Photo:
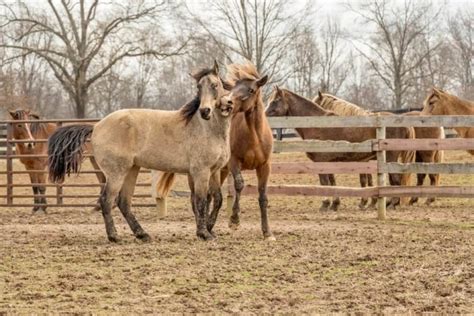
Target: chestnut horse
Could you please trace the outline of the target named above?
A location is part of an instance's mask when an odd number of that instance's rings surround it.
[[[106,178],[106,184],[102,192],[100,201],[108,239],[112,242],[119,241],[111,213],[113,203],[118,196],[118,207],[136,237],[147,242],[150,238],[131,211],[131,201],[140,167],[172,173],[185,173],[190,175],[190,183],[198,237],[205,240],[214,238],[208,228],[207,200],[209,184],[227,163],[230,155],[229,141],[231,105],[230,99],[226,97],[221,80],[214,69],[202,71],[203,75],[198,84],[198,94],[193,100],[177,111],[169,111],[146,109],[131,109],[121,110],[111,113],[95,125],[79,125],[62,127],[51,136],[48,147],[50,174],[50,180],[57,182],[63,181],[66,174],[77,171],[82,158],[82,149],[86,139],[90,136],[94,156]]]
[[[424,101],[424,107],[421,113],[423,115],[474,115],[474,102],[462,99],[437,88],[433,88],[432,92],[427,97]],[[459,137],[466,138],[474,138],[474,127],[456,127],[455,129]],[[467,150],[472,155],[474,155],[474,150]]]
[[[288,90],[276,87],[269,99],[268,104],[269,104],[266,112],[268,116],[338,116],[333,112],[324,109],[317,104]],[[359,142],[375,138],[375,128],[296,128],[297,133],[304,139],[333,140],[342,140],[352,142]],[[374,152],[367,153],[307,153],[307,155],[312,161],[319,162],[346,161],[367,161],[376,157]],[[413,152],[389,151],[387,154],[387,161],[395,163],[400,157],[403,162],[411,162],[414,158]],[[407,128],[386,129],[390,138],[414,138],[413,129]],[[403,176],[399,174],[389,174],[389,180],[391,185],[399,185],[407,181],[408,176]],[[321,185],[336,185],[334,175],[319,175]],[[335,197],[331,206],[331,210],[337,210],[340,203],[339,197]],[[390,201],[388,205],[394,207],[399,204],[400,198],[393,197]],[[330,201],[326,198],[323,202],[320,210],[324,211],[328,209]]]
[[[29,141],[27,142],[16,143],[16,153],[20,155],[45,155],[47,152],[47,143],[35,142],[36,139],[46,139],[56,130],[56,125],[51,123],[44,123],[32,122],[30,123],[20,122],[13,124],[13,136],[14,140]],[[29,174],[34,196],[34,202],[33,213],[39,210],[46,212],[47,202],[45,196],[46,188],[44,185],[46,182],[46,174],[41,171],[45,171],[47,164],[47,157],[20,157],[19,160],[25,167]],[[9,112],[12,119],[20,121],[39,120],[39,116],[30,112],[29,110],[18,109]]]
[[[20,155],[47,155],[47,144],[43,142],[37,142],[34,140],[46,140],[52,135],[57,128],[57,124],[36,122],[26,123],[21,123],[13,124],[13,138],[17,140],[32,141],[28,142],[16,143],[16,152]],[[33,206],[33,213],[39,210],[46,212],[47,205],[47,201],[45,197],[46,189],[44,185],[46,182],[46,177],[47,157],[20,157],[20,162],[24,164],[27,171],[29,171],[30,180],[33,185],[34,200],[34,204],[41,204]],[[8,111],[13,120],[23,121],[32,120],[40,120],[39,116],[30,112],[30,110],[19,109],[14,111]],[[105,183],[105,178],[101,172],[97,172],[96,175],[100,183]],[[90,158],[91,163],[95,170],[100,170],[93,157]],[[98,210],[99,206],[94,208]]]

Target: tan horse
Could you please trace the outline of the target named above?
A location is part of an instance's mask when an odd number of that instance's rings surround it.
[[[362,108],[354,104],[326,93],[318,92],[318,96],[314,98],[314,102],[319,104],[326,109],[334,112],[339,115],[348,116],[368,116],[377,114]],[[434,128],[416,127],[414,128],[415,138],[423,139],[424,138],[444,138],[444,129],[435,127]],[[429,163],[438,162],[442,162],[443,156],[443,151],[416,151],[415,161]],[[361,174],[360,177],[361,186],[364,187],[368,184],[369,186],[373,186],[372,175],[368,174]],[[438,186],[439,184],[440,174],[431,174],[429,175],[432,186]],[[417,185],[422,185],[426,176],[425,174],[417,174]],[[413,116],[420,115],[420,112],[412,111],[402,115]],[[408,204],[412,205],[418,201],[418,197],[413,197]],[[432,198],[427,198],[426,204],[431,204],[436,199]],[[361,199],[361,208],[363,208],[366,203],[367,199]],[[372,199],[371,205],[375,207],[376,199]],[[381,112],[383,114],[394,115],[388,112]]]
[[[280,89],[276,87],[269,99],[269,104],[266,112],[268,116],[338,116],[333,112],[324,109],[317,104],[286,89]],[[352,142],[359,142],[375,138],[375,128],[296,128],[297,133],[304,139],[333,140],[342,140]],[[307,153],[307,155],[312,161],[319,162],[346,161],[367,161],[376,157],[374,152],[369,153]],[[397,138],[414,138],[413,129],[403,128],[387,130],[388,137]],[[400,152],[391,151],[387,153],[387,161],[394,162],[401,158],[402,162],[411,162],[414,157],[413,152],[411,155]],[[407,177],[403,177],[398,174],[389,174],[389,180],[391,185],[398,185],[403,184]],[[336,185],[335,179],[333,175],[319,175],[320,181],[322,185]],[[339,197],[335,197],[331,206],[331,210],[337,210],[340,203]],[[324,211],[328,210],[330,203],[329,199],[325,199],[322,204],[320,210]],[[388,205],[394,207],[399,204],[399,198],[394,197],[390,200]]]
[[[445,139],[444,127],[414,127],[416,139]],[[435,150],[431,151],[416,151],[416,155],[415,162],[434,163],[439,163],[443,162],[444,154],[444,150]],[[440,182],[440,174],[429,174],[430,184],[432,186],[439,186]],[[417,186],[422,186],[426,177],[426,174],[417,174]],[[408,116],[417,116],[421,115],[421,111],[413,111],[402,114]],[[424,204],[429,205],[435,201],[435,197],[429,197]],[[412,205],[418,201],[418,197],[411,197],[409,204]]]
[[[424,101],[424,107],[421,113],[423,115],[474,115],[474,102],[462,99],[458,97],[436,88],[433,88],[433,90]],[[474,138],[474,127],[456,127],[455,129],[459,137],[466,138]],[[472,155],[474,155],[474,150],[467,150]]]
[[[42,142],[37,142],[34,140],[44,140],[49,138],[56,130],[58,126],[52,123],[47,123],[33,122],[31,123],[19,123],[13,125],[13,139],[20,140],[32,141],[25,143],[16,143],[16,149],[18,154],[23,155],[47,155],[47,144]],[[46,212],[47,205],[47,201],[44,196],[46,192],[46,187],[41,184],[46,184],[46,175],[45,171],[49,160],[45,157],[20,157],[20,162],[24,164],[27,171],[31,171],[29,174],[31,183],[40,185],[33,185],[34,199],[34,204],[41,204],[33,207],[33,213],[39,210]],[[30,120],[38,120],[41,118],[36,114],[30,113],[29,110],[18,109],[14,111],[9,111],[13,120],[25,121]],[[96,175],[100,183],[105,183],[105,178],[101,172],[97,172]],[[96,171],[100,170],[93,157],[89,157],[92,164]],[[98,210],[99,206],[94,209]]]
[[[108,239],[115,243],[118,239],[111,212],[113,202],[118,196],[118,206],[137,239],[148,241],[150,237],[141,226],[130,209],[131,201],[137,177],[141,167],[173,173],[185,173],[190,175],[192,179],[191,185],[198,237],[205,240],[214,238],[207,228],[207,197],[210,180],[213,175],[219,173],[221,168],[226,165],[230,155],[229,141],[231,104],[225,97],[223,86],[215,68],[201,72],[202,76],[198,84],[198,95],[179,111],[168,111],[145,109],[137,109],[119,110],[107,116],[95,125],[70,126],[61,128],[51,136],[48,151],[49,155],[50,177],[52,181],[63,181],[67,173],[76,171],[81,160],[82,147],[90,134],[94,156],[106,178],[106,184],[100,199]]]

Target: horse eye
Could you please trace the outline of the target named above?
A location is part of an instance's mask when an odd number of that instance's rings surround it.
[[[211,86],[212,89],[216,89],[217,88],[217,84],[216,83],[212,83]]]
[[[21,128],[22,126],[22,124],[18,124],[17,127]]]
[[[256,91],[254,89],[250,88],[249,87],[248,91],[251,95],[252,94]]]

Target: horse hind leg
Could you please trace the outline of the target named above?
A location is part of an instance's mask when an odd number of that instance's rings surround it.
[[[131,211],[131,205],[133,194],[135,187],[140,168],[134,165],[130,170],[125,178],[124,182],[120,191],[117,204],[121,212],[135,236],[137,238],[143,241],[150,241],[150,237],[144,230],[139,223],[134,215]]]
[[[423,186],[424,180],[426,176],[426,174],[417,174],[417,186]],[[418,197],[412,197],[409,202],[409,205],[413,205],[417,203],[419,199]]]
[[[364,188],[367,186],[368,180],[368,175],[366,174],[361,174],[359,175],[360,185],[363,189]],[[367,206],[368,203],[368,199],[363,197],[364,198],[361,198],[359,205],[359,209],[361,210],[365,210]]]
[[[239,212],[240,214],[240,196],[242,191],[244,187],[244,180],[241,173],[239,166],[235,165],[231,167],[231,171],[233,176],[234,184],[235,195],[232,210],[232,214],[229,220],[229,227],[233,229],[237,229],[239,227],[240,223]]]
[[[112,174],[108,177],[104,188],[101,193],[100,199],[99,199],[106,230],[107,236],[109,241],[114,242],[118,242],[118,238],[111,211],[116,200],[122,187],[125,178],[126,172],[122,174]]]
[[[329,198],[325,197],[323,200],[319,210],[321,212],[325,212],[329,210],[330,202]],[[317,175],[319,176],[320,183],[322,186],[326,186],[329,185],[330,181],[327,174],[321,174]]]
[[[376,209],[377,204],[378,200],[378,198],[377,197],[373,197],[372,196],[371,201],[369,208],[372,209]],[[374,186],[373,182],[373,178],[371,174],[367,174],[367,179],[369,188]]]
[[[430,181],[430,185],[433,186],[438,186],[439,184],[439,182],[440,174],[429,174]],[[436,198],[434,197],[428,197],[425,203],[426,205],[430,205],[434,202]]]
[[[340,201],[340,197],[334,197],[330,209],[333,211],[337,211],[341,202]],[[332,186],[336,186],[336,182],[334,174],[331,174],[327,177],[329,177],[330,185]]]

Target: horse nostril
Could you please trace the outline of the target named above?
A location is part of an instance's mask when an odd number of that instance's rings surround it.
[[[227,104],[229,105],[233,105],[233,101],[232,100],[228,100]]]
[[[206,108],[205,107],[204,112],[205,115],[209,115],[210,113],[210,108]]]

